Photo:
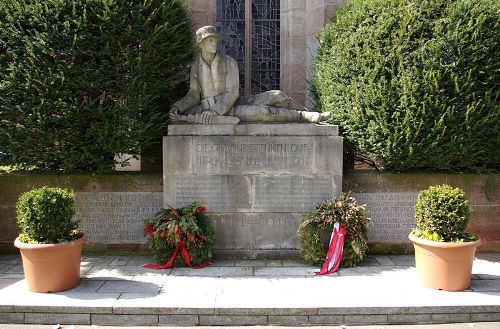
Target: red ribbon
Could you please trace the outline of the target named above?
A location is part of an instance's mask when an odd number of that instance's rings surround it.
[[[170,259],[165,265],[153,264],[146,264],[141,267],[153,269],[166,269],[173,268],[174,263],[178,253],[180,251],[182,257],[186,265],[192,268],[197,269],[203,268],[212,264],[208,261],[204,261],[196,266],[191,265],[190,257],[189,253],[187,249],[184,241],[181,241],[176,247],[172,254]]]
[[[341,262],[342,258],[344,242],[346,233],[346,229],[338,223],[335,223],[331,236],[329,245],[329,249],[324,263],[320,271],[314,273],[317,275],[322,275],[334,273],[338,268]]]

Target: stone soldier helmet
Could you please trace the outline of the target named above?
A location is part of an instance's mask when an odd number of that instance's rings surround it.
[[[203,40],[208,37],[212,36],[218,38],[220,38],[219,37],[216,32],[216,28],[213,26],[206,26],[199,28],[196,32],[196,47],[197,45],[198,47],[202,40]]]

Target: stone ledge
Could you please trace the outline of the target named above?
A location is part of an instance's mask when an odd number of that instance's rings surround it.
[[[219,326],[254,325],[266,325],[268,322],[267,316],[260,316],[252,315],[248,316],[244,315],[227,315],[229,316],[221,315],[199,315],[199,324],[203,326]]]
[[[84,325],[91,325],[91,318],[90,314],[84,314],[76,313],[72,314],[64,313],[25,313],[25,318],[24,323],[29,324],[55,324],[53,323],[61,324]]]
[[[208,136],[219,135],[224,136],[231,135],[235,135],[235,129],[236,125],[232,124],[215,124],[211,125],[193,124],[172,124],[168,126],[168,136]]]
[[[235,136],[338,136],[339,129],[337,125],[323,124],[293,123],[283,124],[267,123],[251,123],[247,124],[240,124],[236,125],[230,124],[216,124],[212,125],[192,124],[172,124],[168,126],[168,136],[211,136],[215,135],[228,136],[226,135]]]
[[[309,323],[309,319],[308,316],[292,315],[286,315],[280,316],[282,315],[275,316],[269,315],[268,318],[268,324],[271,325],[275,325],[284,326],[289,325],[294,326],[301,325],[305,325]]]
[[[376,325],[399,324],[412,324],[419,323],[426,324],[475,322],[479,321],[483,322],[498,321],[500,313],[476,313],[472,312],[460,313],[449,313],[441,309],[441,313],[425,314],[420,314],[416,312],[393,314],[374,312],[366,308],[357,308],[357,312],[349,312],[349,314],[327,315],[317,315],[314,309],[303,309],[307,312],[301,312],[302,309],[277,309],[270,308],[264,309],[215,309],[215,314],[207,314],[203,311],[197,313],[195,309],[190,309],[192,313],[179,315],[176,310],[169,308],[164,309],[160,308],[154,314],[148,313],[148,308],[144,308],[144,313],[125,314],[107,313],[102,314],[90,312],[86,313],[59,312],[54,314],[49,307],[46,312],[38,313],[0,313],[0,323],[36,324],[67,323],[83,325],[139,325],[143,326],[174,325],[190,326],[203,325],[237,325],[241,326],[252,325],[336,325]]]
[[[159,325],[163,325],[182,326],[195,326],[199,325],[199,316],[197,315],[159,315]]]
[[[159,321],[159,315],[140,314],[132,315],[110,314],[91,314],[91,325],[101,325],[124,326],[157,326]]]
[[[283,308],[279,307],[275,308],[265,308],[241,307],[237,308],[231,307],[222,308],[218,307],[220,308],[215,308],[215,315],[256,315],[279,316],[310,316],[317,315],[318,312],[316,308]]]
[[[25,322],[25,320],[24,313],[15,313],[11,312],[1,313],[0,311],[0,323],[19,324],[24,324]]]

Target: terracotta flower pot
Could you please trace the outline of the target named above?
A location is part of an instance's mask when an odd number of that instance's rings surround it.
[[[476,249],[481,243],[481,239],[471,242],[463,242],[455,243],[431,241],[419,238],[410,233],[409,238],[414,243],[416,267],[423,285],[430,288],[451,291],[458,291],[470,288],[471,280],[472,265]]]
[[[83,245],[86,240],[86,236],[77,240],[69,242],[56,244],[32,244],[20,242],[17,238],[13,244],[20,249],[25,277],[29,290],[36,292],[52,292],[68,290],[78,285],[80,280],[80,262]]]

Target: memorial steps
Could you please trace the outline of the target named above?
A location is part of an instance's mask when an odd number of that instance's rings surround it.
[[[144,269],[141,265],[152,261],[149,256],[83,256],[81,269],[82,280],[79,286],[66,292],[46,294],[28,292],[23,278],[22,267],[18,255],[0,255],[0,323],[151,326],[164,325],[226,325],[230,326],[251,325],[330,325],[428,323],[444,323],[500,321],[500,253],[477,254],[474,264],[472,285],[469,290],[458,292],[437,291],[425,288],[418,283],[413,256],[368,256],[359,267],[342,269],[333,275],[317,277],[313,275],[314,268],[298,261],[276,260],[220,260],[203,269],[178,268],[166,270]]]

